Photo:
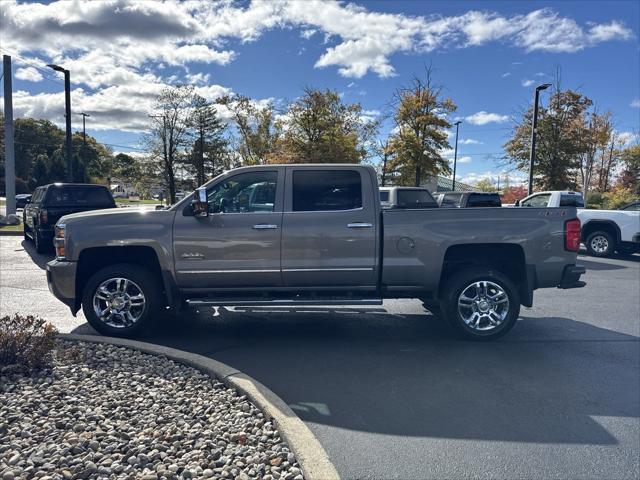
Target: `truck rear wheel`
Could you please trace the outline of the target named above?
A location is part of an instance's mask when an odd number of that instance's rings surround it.
[[[149,271],[142,266],[127,264],[117,264],[101,269],[89,279],[83,292],[82,305],[84,314],[91,326],[103,335],[118,337],[135,337],[144,331],[159,315],[162,299],[160,293],[162,289]]]
[[[515,325],[520,311],[520,301],[518,291],[513,282],[506,276],[488,267],[484,269],[473,269],[457,273],[446,283],[443,297],[441,303],[442,311],[451,327],[463,338],[471,340],[486,341],[495,339],[504,335]]]
[[[585,243],[588,253],[593,256],[600,257],[605,257],[613,254],[616,247],[615,241],[613,237],[609,232],[603,231],[595,231],[588,235]]]

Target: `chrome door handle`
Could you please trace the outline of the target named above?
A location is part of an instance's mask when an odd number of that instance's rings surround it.
[[[277,229],[278,227],[277,225],[273,224],[257,224],[252,226],[253,229],[260,229],[258,230],[267,229]]]
[[[372,228],[373,226],[374,225],[370,223],[354,222],[356,223],[350,223],[346,226],[349,228]]]

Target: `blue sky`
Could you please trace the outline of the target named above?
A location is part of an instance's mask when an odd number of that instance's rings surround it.
[[[88,131],[102,142],[139,148],[153,96],[166,84],[190,81],[209,99],[226,92],[242,93],[255,99],[294,100],[305,86],[334,89],[343,94],[344,102],[360,102],[369,113],[384,112],[395,89],[410,82],[412,75],[422,73],[424,64],[432,64],[435,79],[459,107],[454,116],[461,118],[458,172],[463,179],[471,181],[500,173],[493,157],[499,157],[514,114],[530,103],[535,84],[549,81],[558,66],[562,70],[562,87],[577,89],[594,100],[600,110],[612,110],[618,131],[636,133],[640,128],[640,76],[639,45],[640,1],[539,2],[387,1],[332,2],[292,1],[146,2],[107,0],[100,2],[17,2],[13,0],[1,2],[3,29],[0,37],[2,53],[14,55],[14,103],[17,115],[28,115],[63,123],[62,80],[43,65],[53,61],[72,70],[73,110],[89,112]],[[380,132],[383,138],[392,126],[387,121]],[[74,128],[81,128],[80,116],[74,118]],[[138,151],[115,146],[116,151]]]

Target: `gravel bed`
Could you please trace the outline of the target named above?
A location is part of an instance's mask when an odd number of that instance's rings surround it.
[[[220,478],[242,480],[261,478],[265,480],[303,480],[302,472],[294,456],[273,425],[245,396],[193,368],[159,357],[124,348],[101,344],[59,341],[53,369],[26,377],[8,366],[0,371],[0,479],[156,479]]]

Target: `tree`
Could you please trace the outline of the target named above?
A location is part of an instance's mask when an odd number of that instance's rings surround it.
[[[513,186],[505,187],[501,196],[501,202],[504,204],[513,204],[517,200],[521,200],[527,196],[527,188],[523,184],[518,186]]]
[[[582,192],[585,199],[589,190],[596,167],[596,161],[599,150],[601,152],[601,159],[605,158],[605,150],[613,133],[610,112],[600,116],[596,111],[594,111],[583,117],[583,125],[576,128],[582,128],[584,136],[584,150],[580,157],[580,170],[582,185]],[[600,168],[601,176],[604,172],[604,168]]]
[[[152,120],[149,142],[155,158],[160,160],[162,167],[162,172],[169,192],[171,204],[176,202],[176,175],[175,168],[180,156],[183,152],[188,136],[188,122],[193,96],[193,86],[178,85],[180,86],[170,86],[163,89],[156,101],[155,108],[156,114],[151,116]]]
[[[536,157],[533,170],[535,187],[545,190],[553,190],[576,189],[582,156],[588,151],[588,145],[584,117],[593,102],[587,97],[571,90],[561,91],[559,79],[557,79],[548,107],[541,106],[539,110],[539,118],[537,130],[537,144]],[[522,171],[528,172],[531,135],[531,122],[533,114],[533,106],[523,113],[519,122],[514,126],[511,137],[504,145],[507,160]]]
[[[240,157],[243,165],[257,165],[266,164],[269,158],[274,154],[276,141],[279,135],[275,121],[274,105],[270,102],[262,107],[248,97],[241,95],[220,97],[216,102],[224,107],[229,111],[237,129],[238,135],[235,150]]]
[[[450,173],[448,161],[441,154],[442,150],[450,148],[446,130],[452,126],[447,119],[448,115],[456,110],[456,106],[451,99],[443,97],[442,88],[434,84],[431,69],[427,67],[425,79],[414,77],[410,86],[397,90],[394,96],[395,110],[394,120],[396,133],[392,134],[389,141],[392,154],[389,163],[389,170],[395,174],[400,182],[407,184],[412,182],[415,186],[419,186],[425,177]]]
[[[618,180],[618,185],[629,190],[637,195],[640,195],[640,144],[636,144],[623,149],[620,155],[620,159],[623,169]]]
[[[48,182],[62,182],[66,181],[66,159],[61,148],[55,151],[52,157],[49,162],[47,172]]]
[[[136,158],[124,153],[118,153],[113,159],[111,167],[111,175],[121,180],[127,181],[132,183],[138,181],[141,171],[141,167],[139,162]]]
[[[205,183],[207,176],[214,176],[222,170],[221,160],[225,156],[228,142],[224,135],[227,126],[218,118],[216,108],[204,98],[196,94],[193,100],[193,110],[189,122],[193,144],[189,159],[196,172],[196,184],[201,185]]]
[[[321,90],[306,88],[303,95],[288,107],[276,156],[273,161],[288,163],[359,163],[368,157],[377,127],[376,123],[364,118],[360,103],[344,104],[337,92],[330,90]]]
[[[478,181],[473,185],[475,190],[482,192],[496,192],[497,190],[496,186],[491,179],[482,179]]]

